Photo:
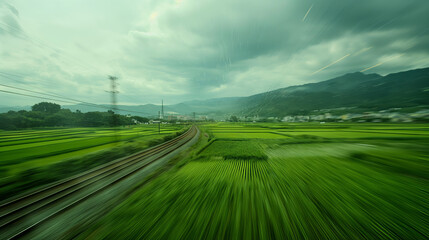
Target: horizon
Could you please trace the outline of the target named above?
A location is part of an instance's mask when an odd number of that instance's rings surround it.
[[[300,85],[295,85],[274,89],[266,92],[262,92],[251,95],[245,96],[239,96],[221,97],[215,98],[197,99],[193,99],[176,103],[167,104],[163,104],[164,106],[171,106],[181,104],[185,104],[191,102],[196,102],[200,101],[200,102],[219,99],[234,98],[243,98],[250,97],[256,95],[267,93],[281,89],[306,85],[308,84],[319,83],[332,80],[338,78],[343,77],[350,74],[361,74],[366,75],[375,74],[384,77],[393,74],[412,71],[425,69],[429,68],[429,67],[422,67],[424,68],[410,69],[405,71],[389,73],[382,75],[375,72],[366,74],[362,72],[355,72],[345,73],[345,74],[321,81],[305,83]],[[154,103],[142,103],[138,104],[134,103],[128,103],[124,102],[117,105],[120,106],[143,106],[150,105],[161,106],[162,104]],[[5,108],[11,107],[9,108],[24,107],[30,107],[35,104],[46,101],[35,100],[33,104],[27,105],[5,105],[1,104],[0,107]],[[63,107],[72,106],[76,106],[80,104],[78,103],[74,104],[59,104]],[[111,103],[98,103],[98,105],[111,106]],[[51,101],[52,103],[56,101]],[[47,102],[50,102],[48,99]]]
[[[0,82],[8,86],[0,86],[0,99],[3,105],[30,105],[38,100],[5,92],[29,93],[24,90],[10,89],[9,86],[72,98],[97,104],[110,103],[108,74],[118,76],[119,104],[143,105],[164,101],[174,104],[188,101],[228,97],[243,97],[292,86],[318,82],[353,72],[386,74],[426,67],[429,56],[428,40],[429,4],[424,0],[402,1],[345,1],[339,4],[332,0],[323,2],[305,1],[275,1],[269,4],[253,1],[201,1],[195,2],[183,0],[111,2],[97,1],[89,3],[80,0],[72,2],[60,2],[49,0],[34,2],[19,0],[0,0],[0,57],[6,60],[0,68]]]

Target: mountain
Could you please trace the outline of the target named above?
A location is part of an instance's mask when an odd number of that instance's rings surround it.
[[[239,106],[237,100],[241,98],[238,97],[232,97],[228,98],[219,98],[204,100],[199,100],[189,101],[177,104],[171,105],[164,105],[164,115],[192,115],[194,111],[199,114],[221,114],[225,112],[233,112],[240,107]],[[161,105],[149,104],[143,105],[137,105],[133,106],[127,105],[118,105],[117,108],[120,109],[117,113],[124,114],[128,114],[149,117],[156,117],[161,109]],[[105,110],[99,108],[83,105],[65,105],[61,107],[74,111],[79,110],[83,112],[96,111],[107,111],[110,105],[100,105],[106,108]],[[127,111],[120,111],[125,110]]]
[[[306,114],[310,111],[323,109],[346,108],[372,109],[377,110],[401,107],[412,107],[424,105],[429,105],[429,68],[426,68],[391,74],[383,77],[377,74],[352,73],[326,81],[278,89],[273,91],[247,97],[239,100],[241,108],[239,112],[249,115],[272,116],[282,116],[290,114]]]
[[[246,97],[230,98],[221,98],[202,101],[194,101],[184,103],[189,111],[194,111],[198,113],[204,113],[208,115],[223,115],[223,116],[235,114],[241,116],[274,116],[281,117],[287,115],[304,115],[316,110],[347,108],[359,112],[374,110],[380,110],[392,108],[403,108],[429,105],[429,68],[425,68],[390,74],[386,76],[376,74],[366,74],[359,72],[346,74],[342,76],[328,80],[320,82],[282,88],[272,91]]]
[[[116,111],[120,114],[129,114],[138,116],[151,117],[158,116],[158,111],[162,110],[160,105],[148,104],[144,104],[146,105],[117,105],[118,111]],[[69,110],[74,111],[78,110],[83,112],[96,111],[107,111],[110,109],[110,105],[99,105],[103,107],[103,108],[94,107],[85,105],[65,105],[61,107]],[[175,110],[168,106],[164,106],[164,112],[172,112]]]
[[[2,106],[4,105],[0,106],[0,113],[5,113],[9,111],[17,111],[24,110],[28,111],[31,110],[31,106]]]
[[[172,105],[164,105],[164,115],[176,114],[185,115],[191,115],[195,112],[199,115],[207,115],[213,118],[222,119],[226,116],[232,115],[247,116],[273,116],[282,117],[288,115],[304,115],[316,110],[345,108],[360,111],[379,110],[393,108],[403,108],[429,105],[429,68],[425,68],[390,74],[383,76],[377,74],[351,73],[332,79],[320,82],[288,87],[246,97],[231,97],[189,101]],[[132,112],[120,111],[118,113],[150,117],[156,117],[161,109],[161,105],[148,104],[135,106],[125,105],[118,105],[119,109],[126,110]],[[66,105],[62,108],[67,108],[73,111],[78,110],[83,112],[94,111],[106,111],[108,109],[98,108],[82,105]],[[8,107],[0,106],[0,112],[15,111],[32,109],[28,106],[24,107]],[[100,105],[106,108],[110,105]]]
[[[240,107],[238,99],[239,100],[243,98],[241,97],[228,97],[224,98],[217,98],[205,100],[198,100],[183,102],[184,103],[170,106],[178,110],[178,105],[182,108],[184,108],[181,112],[187,113],[198,112],[204,112],[208,113],[213,112],[224,112],[233,111]]]

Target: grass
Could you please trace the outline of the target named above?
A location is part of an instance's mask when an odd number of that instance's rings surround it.
[[[200,159],[205,160],[216,159],[220,157],[225,160],[235,159],[242,160],[266,160],[267,158],[261,147],[257,142],[251,141],[234,141],[228,140],[230,141],[215,141],[210,144],[205,150],[200,153]]]
[[[0,197],[5,199],[35,187],[73,175],[93,167],[130,154],[170,139],[183,130],[183,126],[169,125],[163,126],[163,131],[159,135],[157,126],[145,125],[131,128],[124,128],[116,130],[108,128],[57,128],[38,130],[0,131]]]
[[[116,133],[112,129],[100,128],[87,128],[65,129],[40,130],[40,133],[36,130],[20,131],[8,131],[0,132],[0,137],[3,137],[0,146],[0,166],[10,166],[24,162],[30,162],[34,160],[39,161],[43,159],[64,154],[79,153],[75,155],[80,155],[79,151],[100,146],[110,147],[109,143],[121,142],[126,141],[159,139],[176,131],[180,130],[181,127],[170,126],[166,126],[160,136],[157,132],[157,128],[152,126],[143,126],[145,127],[126,128],[116,131],[117,137],[112,136]],[[45,163],[49,164],[49,160]]]
[[[93,239],[379,239],[425,239],[429,234],[429,151],[427,144],[429,137],[428,125],[404,124],[342,124],[320,125],[304,124],[262,124],[258,127],[268,132],[277,131],[289,134],[290,130],[307,129],[305,135],[293,135],[289,138],[279,139],[242,138],[238,140],[234,137],[217,139],[216,132],[227,128],[241,134],[256,125],[213,124],[202,127],[211,140],[175,168],[160,176],[142,188],[87,230],[81,237]],[[343,131],[363,131],[372,136],[383,134],[382,138],[342,135]],[[267,156],[265,161],[250,161],[259,156]],[[415,132],[421,136],[417,138],[407,132]],[[336,132],[336,137],[331,137]]]
[[[240,139],[247,138],[252,138],[271,139],[281,138],[285,138],[288,136],[284,136],[273,133],[268,132],[258,133],[250,132],[252,133],[240,132],[227,132],[229,133],[221,132],[215,132],[214,135],[215,137],[220,138],[242,138]]]

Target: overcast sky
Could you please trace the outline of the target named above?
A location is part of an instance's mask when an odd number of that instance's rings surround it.
[[[109,103],[109,89],[107,75],[119,76],[119,100],[121,104],[159,103],[163,98],[165,103],[170,104],[188,100],[250,95],[283,87],[325,80],[351,72],[358,72],[386,74],[416,68],[429,67],[429,0],[423,0],[189,0],[36,0],[0,0],[0,84],[64,96],[94,103]],[[0,105],[30,105],[43,100],[0,92]],[[36,95],[36,94],[1,86],[0,90]]]

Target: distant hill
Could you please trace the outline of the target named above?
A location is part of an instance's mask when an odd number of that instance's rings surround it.
[[[194,111],[199,114],[221,113],[228,112],[232,112],[239,108],[237,100],[242,99],[238,97],[232,97],[230,98],[220,98],[204,100],[199,100],[189,101],[177,104],[171,105],[164,105],[164,111],[165,115],[192,115]],[[128,114],[140,116],[151,117],[149,116],[155,117],[161,109],[161,105],[149,104],[143,105],[137,105],[133,106],[127,105],[118,105],[117,108],[120,109],[128,111],[117,111],[121,114]],[[66,105],[62,107],[69,109],[73,111],[79,110],[83,112],[94,111],[105,111],[105,110],[88,106],[82,105]],[[101,105],[105,107],[110,107],[110,105]]]
[[[161,108],[162,107],[157,105],[151,104],[146,104],[144,105],[117,105],[117,108],[121,110],[118,111],[119,114],[125,114],[123,115],[129,114],[139,116],[149,117],[150,116],[157,116]],[[96,111],[108,111],[110,107],[110,105],[100,105],[104,107],[105,108],[90,107],[92,106],[82,105],[65,105],[61,107],[69,110],[74,111],[78,110],[83,112]],[[172,111],[171,107],[165,106],[163,111]],[[120,111],[122,110],[127,110],[125,111]]]
[[[377,110],[400,107],[411,107],[423,105],[429,105],[429,68],[426,68],[391,74],[383,77],[377,74],[352,73],[326,81],[284,88],[240,99],[241,112],[247,114],[265,116],[284,116],[290,114],[305,114],[313,110],[352,107],[362,109],[370,109]]]
[[[241,97],[228,97],[226,98],[217,98],[205,100],[199,100],[189,101],[179,104],[170,106],[174,108],[175,108],[179,105],[183,108],[184,108],[182,112],[189,112],[187,113],[196,112],[225,112],[234,111],[238,108],[240,108],[240,104],[239,100],[243,98]]]
[[[17,111],[24,110],[28,111],[31,110],[31,106],[0,106],[0,113],[5,113],[9,111]]]
[[[377,74],[351,73],[332,79],[320,82],[288,87],[246,97],[231,97],[189,101],[177,104],[164,106],[164,112],[167,116],[171,114],[190,115],[195,111],[198,115],[221,116],[235,115],[246,116],[273,116],[282,117],[288,115],[303,115],[315,110],[346,108],[358,109],[355,111],[378,110],[393,108],[415,107],[429,104],[429,68],[425,68],[390,74],[385,77]],[[160,105],[147,104],[133,106],[120,104],[117,108],[133,112],[118,111],[121,114],[128,114],[149,117],[155,117],[161,109]],[[106,111],[108,110],[81,105],[66,105],[62,107],[74,111],[79,110],[83,112],[94,111]],[[31,106],[19,107],[10,107],[0,106],[0,112],[24,110],[30,110]],[[108,105],[101,105],[108,108]]]
[[[359,72],[346,74],[342,76],[328,80],[320,82],[282,88],[272,91],[246,97],[232,98],[222,98],[203,101],[195,101],[187,103],[189,108],[199,113],[204,113],[231,114],[252,116],[256,115],[261,116],[274,116],[281,117],[287,115],[304,115],[316,110],[346,108],[352,108],[356,111],[383,110],[381,109],[413,107],[425,105],[429,105],[429,68],[424,68],[382,76],[377,74],[366,74]]]

